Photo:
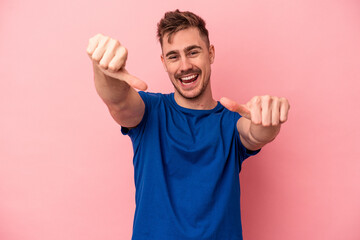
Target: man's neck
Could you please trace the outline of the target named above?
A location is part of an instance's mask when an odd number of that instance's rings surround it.
[[[174,98],[177,104],[182,107],[190,109],[201,110],[209,110],[215,108],[217,105],[217,101],[213,99],[212,95],[211,90],[209,91],[205,91],[202,95],[198,97],[193,99],[189,99],[185,98],[180,94],[176,91],[175,90],[174,97]]]

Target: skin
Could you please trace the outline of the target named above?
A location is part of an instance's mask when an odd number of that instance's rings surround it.
[[[215,50],[213,45],[208,46],[196,28],[189,28],[176,33],[172,36],[171,41],[167,41],[168,35],[164,36],[165,41],[163,41],[161,60],[165,70],[167,72],[175,90],[174,97],[177,103],[182,107],[194,109],[211,109],[215,107],[217,103],[213,98],[210,83],[211,65],[214,61],[215,55]],[[184,77],[193,75],[198,74],[197,81],[189,86],[184,86],[179,79],[179,77]]]
[[[174,95],[175,101],[182,107],[193,109],[213,109],[218,102],[213,100],[210,81],[211,69],[215,56],[215,49],[213,45],[208,46],[196,28],[189,28],[175,33],[169,41],[166,34],[163,39],[161,59],[165,70],[168,74],[175,90]],[[140,96],[135,89],[144,90],[148,89],[146,83],[128,73],[125,68],[128,53],[125,47],[118,41],[109,37],[99,34],[90,38],[87,52],[93,63],[94,77],[96,90],[107,106],[114,120],[122,126],[130,128],[137,126],[140,122],[144,114],[145,106]],[[287,121],[290,106],[287,98],[266,95],[264,96],[255,96],[245,104],[240,104],[227,98],[220,98],[221,104],[228,109],[239,113],[243,117],[238,120],[237,127],[243,145],[250,150],[257,150],[275,139],[279,132],[282,124]],[[197,80],[185,86],[180,79],[195,75],[197,76]]]

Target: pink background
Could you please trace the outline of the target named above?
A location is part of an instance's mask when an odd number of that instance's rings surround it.
[[[216,99],[225,96],[245,104],[252,96],[267,94],[287,97],[291,104],[289,120],[283,127],[279,137],[258,155],[245,161],[240,175],[242,198],[242,214],[245,240],[360,240],[360,149],[359,145],[360,35],[360,2],[348,0],[327,0],[321,1],[305,0],[229,1],[186,0],[179,3],[172,1],[110,1],[68,0],[58,1],[36,0],[1,0],[0,6],[0,240],[67,240],[130,239],[135,205],[131,141],[121,135],[119,126],[112,120],[105,106],[95,92],[91,64],[86,53],[88,39],[99,32],[118,39],[129,49],[128,70],[148,83],[150,92],[171,92],[172,86],[160,62],[160,48],[155,36],[156,24],[166,11],[177,9],[195,11],[207,21],[211,42],[215,45],[216,55],[212,77],[213,91]]]

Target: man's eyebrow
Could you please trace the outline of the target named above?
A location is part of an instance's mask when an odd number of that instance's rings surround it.
[[[187,47],[183,50],[186,52],[188,52],[194,49],[198,49],[202,50],[202,48],[200,46],[196,45],[192,45]],[[174,51],[171,51],[165,54],[167,55],[164,56],[168,57],[170,55],[174,54],[178,54],[178,51],[172,50]]]
[[[196,45],[192,45],[185,48],[186,53],[187,52],[190,51],[194,49],[198,49],[202,50],[202,48],[200,46]]]
[[[176,54],[179,52],[177,51],[173,51],[175,50],[168,52],[166,55],[167,58],[169,55]]]

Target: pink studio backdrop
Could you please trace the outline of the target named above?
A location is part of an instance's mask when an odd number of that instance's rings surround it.
[[[359,145],[360,33],[360,5],[359,1],[343,0],[315,1],[311,0],[225,1],[148,1],[103,1],[73,0],[55,1],[35,0],[31,1],[1,0],[0,5],[0,197],[0,240],[65,240],[130,239],[135,205],[131,141],[121,135],[119,127],[110,117],[105,106],[95,92],[91,64],[86,53],[88,39],[99,32],[118,39],[129,49],[128,70],[148,83],[150,92],[171,92],[172,87],[160,62],[160,47],[155,38],[156,24],[166,11],[177,9],[194,11],[207,20],[211,42],[215,45],[216,55],[212,77],[214,95],[218,99],[224,95],[245,104],[252,96],[267,94],[287,97],[291,104],[289,121],[283,125],[281,133],[273,143],[265,147],[258,156],[245,160],[240,177],[242,197],[241,202],[244,236],[245,240],[360,240],[360,149]]]

